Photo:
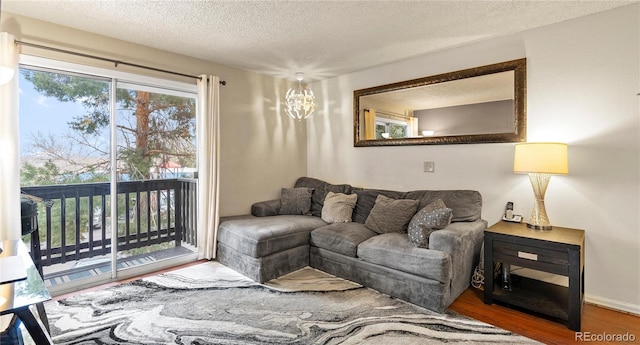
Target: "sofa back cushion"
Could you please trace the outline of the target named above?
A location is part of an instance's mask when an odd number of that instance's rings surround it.
[[[419,201],[419,210],[440,198],[447,207],[453,210],[452,222],[473,221],[481,219],[482,197],[478,191],[470,190],[418,190],[405,193],[404,197]]]
[[[311,199],[311,214],[314,216],[321,217],[325,198],[328,192],[351,194],[351,186],[347,184],[334,185],[318,179],[307,177],[300,177],[296,182],[294,187],[298,188],[299,187],[313,188],[313,191]]]
[[[309,177],[300,177],[296,182],[294,187],[301,187],[314,188],[312,195],[311,206],[311,214],[315,216],[321,217],[324,200],[329,191],[336,193],[343,193],[347,194],[354,193],[358,194],[357,202],[353,212],[352,218],[354,222],[364,224],[373,206],[378,195],[381,194],[393,199],[400,199],[404,198],[418,200],[420,209],[431,203],[437,199],[441,199],[447,206],[453,210],[452,222],[471,221],[481,219],[482,199],[480,192],[472,190],[417,190],[406,192],[376,189],[370,189],[354,187],[348,184],[342,184],[334,185],[321,180]]]

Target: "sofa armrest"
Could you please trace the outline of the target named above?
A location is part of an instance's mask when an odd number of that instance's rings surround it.
[[[480,252],[484,237],[484,231],[487,227],[487,222],[483,220],[478,220],[471,222],[456,222],[452,223],[444,229],[435,231],[430,235],[429,242],[429,249],[438,250],[451,254],[452,266],[451,297],[450,303],[458,297],[462,292],[468,288],[473,271],[479,260]]]
[[[279,214],[280,207],[281,203],[279,198],[275,200],[273,200],[258,202],[253,204],[251,208],[251,215],[259,217],[271,216],[275,216]]]

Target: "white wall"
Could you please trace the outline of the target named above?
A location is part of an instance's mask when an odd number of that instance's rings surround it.
[[[640,151],[639,98],[636,94],[640,91],[640,6],[635,4],[614,10],[496,39],[370,69],[310,84],[318,98],[319,111],[308,123],[308,175],[336,183],[349,183],[357,186],[403,190],[422,189],[476,189],[484,195],[483,216],[491,224],[499,221],[507,201],[515,201],[515,211],[528,217],[533,201],[533,194],[527,176],[512,173],[514,144],[494,144],[382,147],[353,147],[353,90],[525,57],[527,61],[528,141],[563,141],[569,144],[569,176],[553,176],[545,200],[552,225],[586,229],[586,292],[588,301],[640,314]],[[422,161],[435,161],[435,173],[423,173]]]
[[[193,75],[212,74],[219,76],[228,83],[220,88],[221,116],[221,215],[247,214],[252,202],[278,198],[280,191],[272,186],[292,186],[296,178],[306,174],[306,125],[288,118],[278,105],[290,82],[267,76],[105,37],[9,13],[2,12],[1,30],[13,34],[18,40],[112,58],[132,63],[147,65]],[[112,64],[23,46],[23,53],[106,68],[114,68]],[[135,73],[195,83],[194,79],[185,79],[134,68],[122,66],[117,69]]]

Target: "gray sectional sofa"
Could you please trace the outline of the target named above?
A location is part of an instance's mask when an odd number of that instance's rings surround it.
[[[453,190],[439,191],[419,190],[406,192],[359,188],[344,184],[333,184],[307,177],[300,177],[293,188],[306,189],[310,192],[309,215],[281,214],[285,199],[260,202],[252,205],[252,215],[221,218],[218,234],[218,261],[259,282],[264,282],[307,266],[350,280],[392,296],[441,313],[469,286],[473,269],[477,264],[487,223],[481,219],[482,197],[476,190]],[[371,226],[372,217],[381,209],[375,205],[382,199],[381,195],[399,203],[416,204],[415,213],[425,209],[439,199],[450,209],[450,225],[428,234],[428,248],[418,247],[410,239],[406,232],[380,232],[380,228]],[[328,223],[321,218],[325,199],[330,193],[358,194],[350,222]],[[385,217],[379,217],[379,224],[384,225]]]

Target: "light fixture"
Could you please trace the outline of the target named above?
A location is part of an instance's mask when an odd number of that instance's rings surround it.
[[[10,49],[3,48],[11,44],[14,44],[14,40],[13,36],[5,32],[0,32],[0,46],[3,49],[0,49],[0,85],[3,85],[8,82],[13,78],[15,72],[13,68],[9,67],[9,62],[13,59],[8,55],[11,54]]]
[[[430,130],[423,130],[422,133],[422,135],[426,137],[429,136],[434,136],[435,132],[436,131]]]
[[[312,90],[302,86],[301,82],[303,79],[304,74],[299,72],[295,74],[298,81],[298,88],[290,88],[287,92],[285,98],[286,99],[285,104],[286,106],[285,111],[287,115],[293,119],[300,120],[306,119],[312,115],[315,109],[315,97]]]
[[[519,173],[528,173],[532,187],[534,192],[535,200],[530,219],[527,223],[528,228],[538,230],[551,230],[552,228],[547,215],[544,203],[544,197],[551,175],[556,174],[568,174],[568,162],[567,145],[563,143],[521,143],[515,145],[514,172]]]

